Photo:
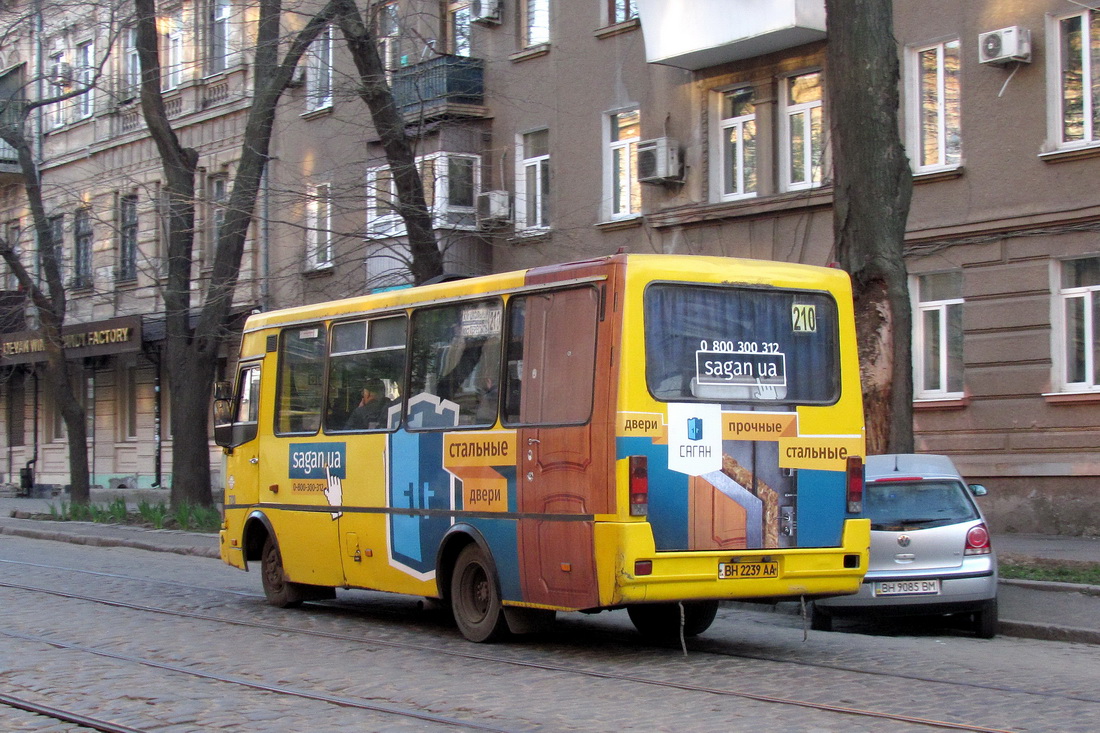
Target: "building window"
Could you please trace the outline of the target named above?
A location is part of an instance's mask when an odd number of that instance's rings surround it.
[[[615,219],[637,216],[641,210],[641,193],[637,170],[637,152],[640,135],[640,115],[637,109],[608,115],[609,128],[606,164],[609,175],[607,183],[609,188],[610,218]]]
[[[8,446],[13,447],[19,447],[26,444],[26,412],[25,373],[20,370],[14,370],[8,380],[7,391],[8,398],[7,405],[7,426]]]
[[[1058,43],[1055,48],[1057,83],[1052,85],[1059,89],[1057,124],[1060,128],[1057,138],[1060,147],[1097,141],[1100,137],[1100,79],[1100,13],[1092,9],[1056,20]]]
[[[1090,391],[1100,389],[1100,256],[1070,260],[1061,263],[1061,279],[1059,295],[1063,322],[1061,330],[1063,344],[1060,350],[1064,362],[1060,381],[1068,391]]]
[[[63,263],[63,242],[64,232],[63,228],[64,218],[61,214],[49,218],[48,223],[50,231],[50,237],[52,241],[55,261],[60,276]],[[40,287],[47,284],[45,260],[43,256],[45,249],[45,244],[39,241],[37,249],[37,283]]]
[[[388,78],[392,71],[401,66],[400,27],[397,2],[388,2],[377,7],[375,18],[379,54]]]
[[[720,188],[722,201],[757,195],[757,138],[756,105],[754,91],[751,87],[722,91],[719,95],[719,118],[717,126],[720,138],[719,145],[722,162],[720,170],[721,179]]]
[[[960,41],[954,40],[914,50],[911,58],[915,74],[910,88],[913,89],[910,120],[910,139],[916,150],[915,166],[918,171],[960,166],[961,160],[960,99]]]
[[[135,280],[137,276],[136,270],[138,229],[137,200],[137,195],[129,195],[119,198],[119,264],[116,278],[121,281],[128,281]]]
[[[86,209],[77,209],[74,218],[74,269],[73,286],[77,288],[90,288],[93,282],[92,277],[92,257],[93,231],[90,211]]]
[[[333,40],[332,26],[327,26],[318,36],[311,45],[307,55],[306,64],[306,111],[310,112],[331,107],[333,103],[333,71],[332,62]]]
[[[961,397],[963,393],[963,323],[962,272],[952,272],[921,275],[915,278],[917,297],[914,331],[914,380],[915,396],[919,399],[940,399]]]
[[[450,2],[448,8],[448,19],[449,47],[450,53],[459,56],[469,57],[472,51],[471,40],[472,15],[469,0],[464,0],[460,2]]]
[[[63,51],[57,51],[49,55],[48,64],[50,77],[48,94],[52,96],[58,96],[64,93],[71,73],[65,60],[65,55]],[[65,116],[62,103],[56,102],[46,106],[46,128],[55,129],[62,127],[65,123]]]
[[[124,102],[140,95],[141,70],[137,46],[137,28],[128,28],[123,33],[124,44],[123,57],[123,88],[120,93]]]
[[[4,230],[5,243],[10,247],[17,256],[22,254],[21,239],[22,229],[20,219],[14,219],[6,223]],[[5,275],[3,279],[3,289],[13,291],[20,289],[18,280],[13,270],[5,264],[4,269]],[[41,272],[40,261],[38,271]],[[35,252],[40,255],[40,250]]]
[[[636,0],[607,0],[608,4],[608,16],[611,24],[620,23],[636,18],[638,14]]]
[[[208,27],[208,63],[207,72],[211,74],[222,72],[229,67],[231,0],[210,0]]]
[[[117,425],[119,441],[132,441],[138,439],[138,407],[139,397],[138,390],[137,369],[132,366],[123,366],[118,372],[119,388],[117,394],[117,401],[118,417]]]
[[[550,42],[550,0],[526,0],[526,10],[524,18],[524,46],[529,47]]]
[[[334,257],[331,224],[331,189],[329,183],[322,183],[311,187],[307,204],[307,262],[309,267],[313,269],[332,267]]]
[[[800,190],[822,185],[825,153],[823,115],[823,74],[819,71],[814,71],[782,79],[781,153],[784,190]]]
[[[93,41],[88,41],[77,46],[76,57],[75,81],[79,88],[86,91],[74,100],[76,119],[86,119],[91,117],[94,111],[94,90],[93,86],[96,67]]]
[[[550,223],[550,169],[549,136],[548,130],[541,130],[520,135],[516,189],[517,229],[538,230],[549,228]]]
[[[183,78],[183,42],[182,21],[178,15],[167,20],[167,28],[164,38],[164,78],[163,87],[165,91],[177,89],[181,85]]]
[[[476,230],[476,197],[480,187],[480,157],[475,155],[450,153],[438,153],[418,158],[416,162],[421,179],[426,204],[431,212],[434,226],[441,229],[462,230]],[[401,236],[405,235],[404,222],[398,212],[398,201],[392,172],[387,166],[368,170],[368,232],[387,237]]]
[[[227,176],[217,175],[209,177],[208,184],[208,216],[207,249],[208,259],[211,267],[218,247],[221,234],[224,228],[229,193]]]

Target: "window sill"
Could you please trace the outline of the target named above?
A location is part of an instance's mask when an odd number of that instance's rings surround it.
[[[637,227],[641,226],[643,220],[641,215],[633,215],[633,216],[599,222],[595,226],[598,231],[608,232]]]
[[[528,244],[538,242],[543,242],[549,240],[551,232],[549,228],[538,228],[536,229],[517,230],[512,238],[507,241],[513,244]]]
[[[707,223],[714,221],[753,217],[783,211],[795,211],[830,207],[833,202],[833,190],[831,186],[802,191],[759,197],[750,197],[731,202],[695,204],[645,215],[646,219],[653,227],[658,229],[676,226],[684,226]]]
[[[304,277],[311,279],[329,277],[333,275],[334,267],[331,263],[327,264],[314,266],[308,266],[302,273]]]
[[[548,42],[532,46],[509,56],[509,60],[513,62],[520,62],[543,56],[549,53],[551,46]]]
[[[970,402],[969,397],[963,396],[955,398],[929,399],[916,399],[913,403],[913,411],[937,411],[960,410],[969,406]]]
[[[329,104],[315,109],[308,110],[300,114],[300,118],[307,120],[315,119],[327,116],[333,113],[333,104]]]
[[[1054,163],[1072,160],[1100,157],[1100,141],[1087,144],[1071,148],[1063,148],[1039,154],[1039,159],[1048,163]]]
[[[1044,393],[1042,396],[1047,403],[1052,405],[1065,404],[1093,404],[1100,403],[1100,391],[1093,392],[1074,392]]]
[[[912,180],[914,184],[922,184],[954,179],[963,176],[964,170],[962,165],[948,168],[927,169],[913,172]]]
[[[596,29],[594,32],[594,36],[599,39],[603,39],[624,33],[630,32],[640,28],[640,18],[636,17],[631,19]]]

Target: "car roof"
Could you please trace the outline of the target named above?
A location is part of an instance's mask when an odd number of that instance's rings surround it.
[[[962,477],[948,456],[932,454],[884,454],[867,456],[865,476],[868,482],[893,477],[950,478],[962,481]]]

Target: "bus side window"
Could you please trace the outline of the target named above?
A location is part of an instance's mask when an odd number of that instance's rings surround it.
[[[400,412],[395,406],[400,405],[405,367],[406,316],[402,315],[333,325],[325,420],[325,432],[385,430],[398,427]]]
[[[407,410],[407,419],[410,427],[492,426],[496,421],[500,363],[502,307],[499,301],[482,301],[420,310],[414,313],[410,359],[412,363]]]
[[[594,288],[577,288],[512,298],[509,304],[509,329],[506,353],[504,420],[512,424],[581,424],[587,422],[591,413],[594,389],[596,336],[598,317],[598,297]]]
[[[322,382],[325,360],[325,329],[323,325],[316,325],[289,329],[282,331],[279,354],[279,378],[277,387],[275,420],[277,433],[316,433],[320,425],[322,402]]]

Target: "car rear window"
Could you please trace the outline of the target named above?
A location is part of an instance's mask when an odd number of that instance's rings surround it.
[[[958,482],[947,480],[927,480],[923,481],[903,481],[871,482],[866,485],[864,493],[864,514],[871,519],[873,530],[894,530],[938,527],[978,519],[979,515],[973,503],[967,495],[967,488]]]

